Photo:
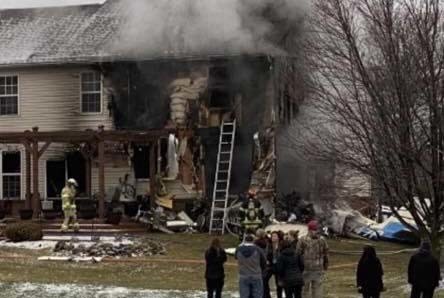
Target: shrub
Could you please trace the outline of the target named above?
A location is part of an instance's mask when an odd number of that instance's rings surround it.
[[[33,223],[26,223],[16,223],[8,225],[5,230],[5,236],[10,240],[14,242],[29,241],[37,241],[43,239],[43,233],[40,225]]]

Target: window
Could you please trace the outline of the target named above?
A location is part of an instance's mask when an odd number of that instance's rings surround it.
[[[0,115],[18,115],[18,76],[0,76]]]
[[[21,198],[21,157],[20,152],[14,151],[16,152],[2,152],[2,184],[3,188],[2,193],[4,199],[15,198]]]
[[[101,92],[102,88],[101,81],[101,74],[97,72],[89,72],[81,74],[81,113],[101,113]]]

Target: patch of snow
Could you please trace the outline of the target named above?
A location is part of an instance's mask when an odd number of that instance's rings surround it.
[[[97,238],[102,241],[115,241],[117,237],[109,236],[99,236],[101,237],[95,236],[80,236],[60,235],[58,236],[44,236],[43,239],[44,240],[58,241],[62,240],[69,241],[73,240],[84,241],[93,241]],[[127,238],[122,238],[122,240],[129,239]]]
[[[34,241],[14,242],[10,242],[5,240],[1,240],[0,243],[0,247],[20,248],[25,249],[35,250],[46,249],[51,249],[55,247],[56,241],[50,241],[46,240],[38,241]]]
[[[118,239],[115,237],[100,237],[100,241],[93,241],[91,237],[81,237],[63,236],[66,238],[56,240],[50,240],[50,237],[45,237],[40,241],[33,241],[13,242],[2,240],[0,242],[0,247],[20,248],[25,249],[35,250],[46,249],[54,249],[56,243],[60,240],[72,241],[73,245],[76,247],[82,245],[88,248],[89,247],[98,242],[103,243],[112,244],[113,246],[117,246],[121,244],[125,245],[129,245],[134,244],[134,241],[128,238],[124,238]]]
[[[133,289],[122,287],[106,287],[86,285],[64,284],[47,284],[25,283],[0,283],[0,298],[20,297],[47,298],[65,297],[66,298],[89,298],[93,297],[102,298],[108,297],[117,298],[140,298],[144,297],[155,298],[202,298],[206,297],[206,293],[202,291],[186,291]],[[225,292],[223,296],[225,298],[239,298],[238,294],[234,292]]]

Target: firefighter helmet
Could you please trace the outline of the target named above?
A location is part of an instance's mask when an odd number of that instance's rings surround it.
[[[76,187],[78,187],[78,183],[77,182],[74,178],[71,178],[67,180],[68,184],[71,184],[75,186]]]

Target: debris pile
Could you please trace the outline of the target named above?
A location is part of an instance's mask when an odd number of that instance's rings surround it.
[[[101,242],[94,242],[88,245],[83,243],[78,243],[70,241],[58,241],[54,249],[58,256],[69,256],[92,257],[138,257],[160,255],[166,255],[166,248],[162,243],[151,240],[146,240],[136,243],[123,243]]]
[[[170,97],[171,99],[170,103],[171,119],[176,125],[181,126],[185,125],[187,121],[193,105],[196,106],[197,102],[200,97],[205,91],[207,87],[207,78],[201,77],[194,80],[190,78],[180,78],[173,81],[170,85],[171,93]]]
[[[161,206],[165,206],[166,201],[158,200],[156,202],[159,206],[155,208],[141,207],[138,212],[135,218],[136,221],[144,223],[147,225],[149,230],[153,229],[169,234],[173,234],[176,232],[181,232],[194,233],[194,228],[198,225],[191,220],[189,216],[184,212],[177,213]]]
[[[262,133],[256,133],[254,137],[255,144],[254,157],[254,169],[251,183],[250,188],[259,191],[268,192],[273,191],[276,177],[275,169],[276,165],[275,142],[275,134],[274,129],[268,128]]]
[[[281,222],[302,223],[306,223],[315,217],[315,213],[314,206],[311,202],[304,200],[300,194],[296,192],[291,193],[283,196],[277,200],[276,205],[276,220]]]

